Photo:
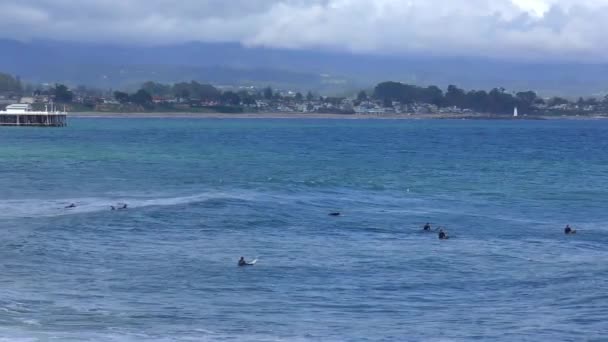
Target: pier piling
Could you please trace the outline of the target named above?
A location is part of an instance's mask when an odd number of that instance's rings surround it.
[[[32,126],[55,127],[63,127],[67,126],[67,115],[64,113],[34,114],[27,113],[21,114],[8,114],[0,113],[0,126]]]

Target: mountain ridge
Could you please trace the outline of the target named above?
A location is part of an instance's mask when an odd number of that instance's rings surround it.
[[[173,82],[193,80],[219,84],[246,85],[268,85],[325,91],[341,91],[359,88],[368,88],[381,81],[390,80],[420,85],[437,85],[443,87],[452,84],[469,89],[488,89],[496,87],[503,87],[511,91],[532,89],[547,95],[591,95],[605,92],[608,64],[518,62],[467,57],[365,55],[331,51],[273,49],[260,47],[248,48],[235,43],[203,43],[195,42],[173,45],[145,46],[81,43],[44,40],[25,42],[10,40],[0,40],[0,70],[21,76],[24,80],[34,82],[63,82],[74,85],[79,84],[108,87],[125,87],[146,81]]]

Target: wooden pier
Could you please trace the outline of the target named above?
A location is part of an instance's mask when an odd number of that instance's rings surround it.
[[[5,114],[0,112],[0,126],[32,126],[55,127],[62,127],[67,126],[67,114],[62,113],[60,114]]]

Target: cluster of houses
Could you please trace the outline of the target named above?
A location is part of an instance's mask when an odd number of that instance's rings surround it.
[[[289,90],[276,91],[276,96],[271,99],[265,99],[259,94],[263,91],[254,87],[223,88],[224,91],[233,90],[241,93],[246,92],[253,97],[253,101],[244,102],[240,104],[244,111],[279,113],[328,113],[377,115],[388,114],[408,114],[471,113],[471,110],[454,107],[446,108],[440,108],[432,104],[419,103],[413,104],[402,104],[398,102],[394,102],[389,106],[381,101],[369,99],[361,102],[354,97],[339,98],[333,97],[317,97],[306,99],[302,98],[298,99],[297,92]],[[152,103],[156,106],[168,107],[185,111],[195,108],[214,107],[227,105],[218,100],[206,100],[181,98],[174,96],[155,96],[152,97]],[[105,111],[116,110],[119,106],[124,106],[109,93],[104,96],[96,96],[81,94],[74,90],[73,103],[90,107],[94,110]],[[37,96],[32,98],[34,102],[49,101],[48,97]]]
[[[256,100],[255,109],[262,112],[301,113],[334,113],[375,115],[392,114],[431,114],[450,113],[461,114],[472,113],[472,110],[453,107],[441,108],[435,105],[423,103],[407,104],[403,104],[399,102],[392,102],[389,107],[382,101],[370,100],[360,101],[354,98],[333,99],[329,100],[322,98],[314,100],[297,102],[292,100],[273,101],[261,100]]]
[[[367,99],[362,101],[352,97],[343,98],[329,97],[304,98],[293,91],[281,91],[271,99],[266,99],[260,96],[260,90],[253,88],[247,88],[247,92],[251,95],[250,101],[240,103],[243,111],[262,112],[291,113],[328,113],[373,115],[394,114],[410,115],[415,114],[440,114],[444,113],[461,114],[474,114],[472,110],[455,107],[439,107],[433,104],[423,103],[405,104],[398,102],[386,103],[382,101]],[[155,106],[160,106],[187,111],[194,108],[214,107],[229,105],[218,100],[208,100],[186,99],[173,96],[153,96],[152,101]],[[108,111],[120,109],[123,104],[116,100],[112,94],[94,95],[83,93],[73,90],[74,95],[71,102],[90,108],[91,110]],[[597,113],[605,110],[605,103],[585,104],[572,102],[553,105],[541,104],[535,105],[534,109],[540,112],[569,113]],[[29,104],[44,104],[53,102],[53,95],[35,93],[30,96],[24,96],[14,93],[0,93],[0,108],[16,103]]]
[[[5,93],[0,93],[0,106],[5,106],[15,104],[36,104],[34,103],[46,104],[52,102],[52,98],[47,95],[25,96],[12,92],[7,92]]]
[[[55,103],[55,98],[53,95],[36,93],[25,96],[15,93],[0,93],[0,108],[10,105],[17,104],[25,104],[42,107],[47,104]],[[113,98],[105,97],[95,97],[79,94],[81,95],[75,95],[72,101],[73,104],[78,104],[87,105],[94,109],[97,105],[101,105],[109,103],[116,103]]]

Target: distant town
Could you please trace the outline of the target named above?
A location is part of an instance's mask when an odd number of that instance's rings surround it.
[[[118,90],[101,90],[80,86],[71,88],[63,84],[37,85],[24,84],[18,77],[0,73],[0,110],[11,104],[29,104],[34,109],[41,109],[50,103],[73,112],[143,113],[158,112],[221,113],[308,113],[384,115],[406,115],[443,114],[511,116],[517,113],[521,116],[578,115],[601,116],[608,112],[608,97],[600,99],[590,97],[573,100],[559,97],[543,98],[532,91],[527,91],[511,93],[502,88],[495,88],[489,91],[481,90],[465,90],[453,85],[448,86],[445,91],[436,86],[422,87],[395,82],[384,82],[367,91],[363,90],[344,97],[325,96],[309,91],[304,93],[287,89],[260,88],[251,86],[215,86],[194,81],[169,84],[146,82],[136,91],[131,93]]]

